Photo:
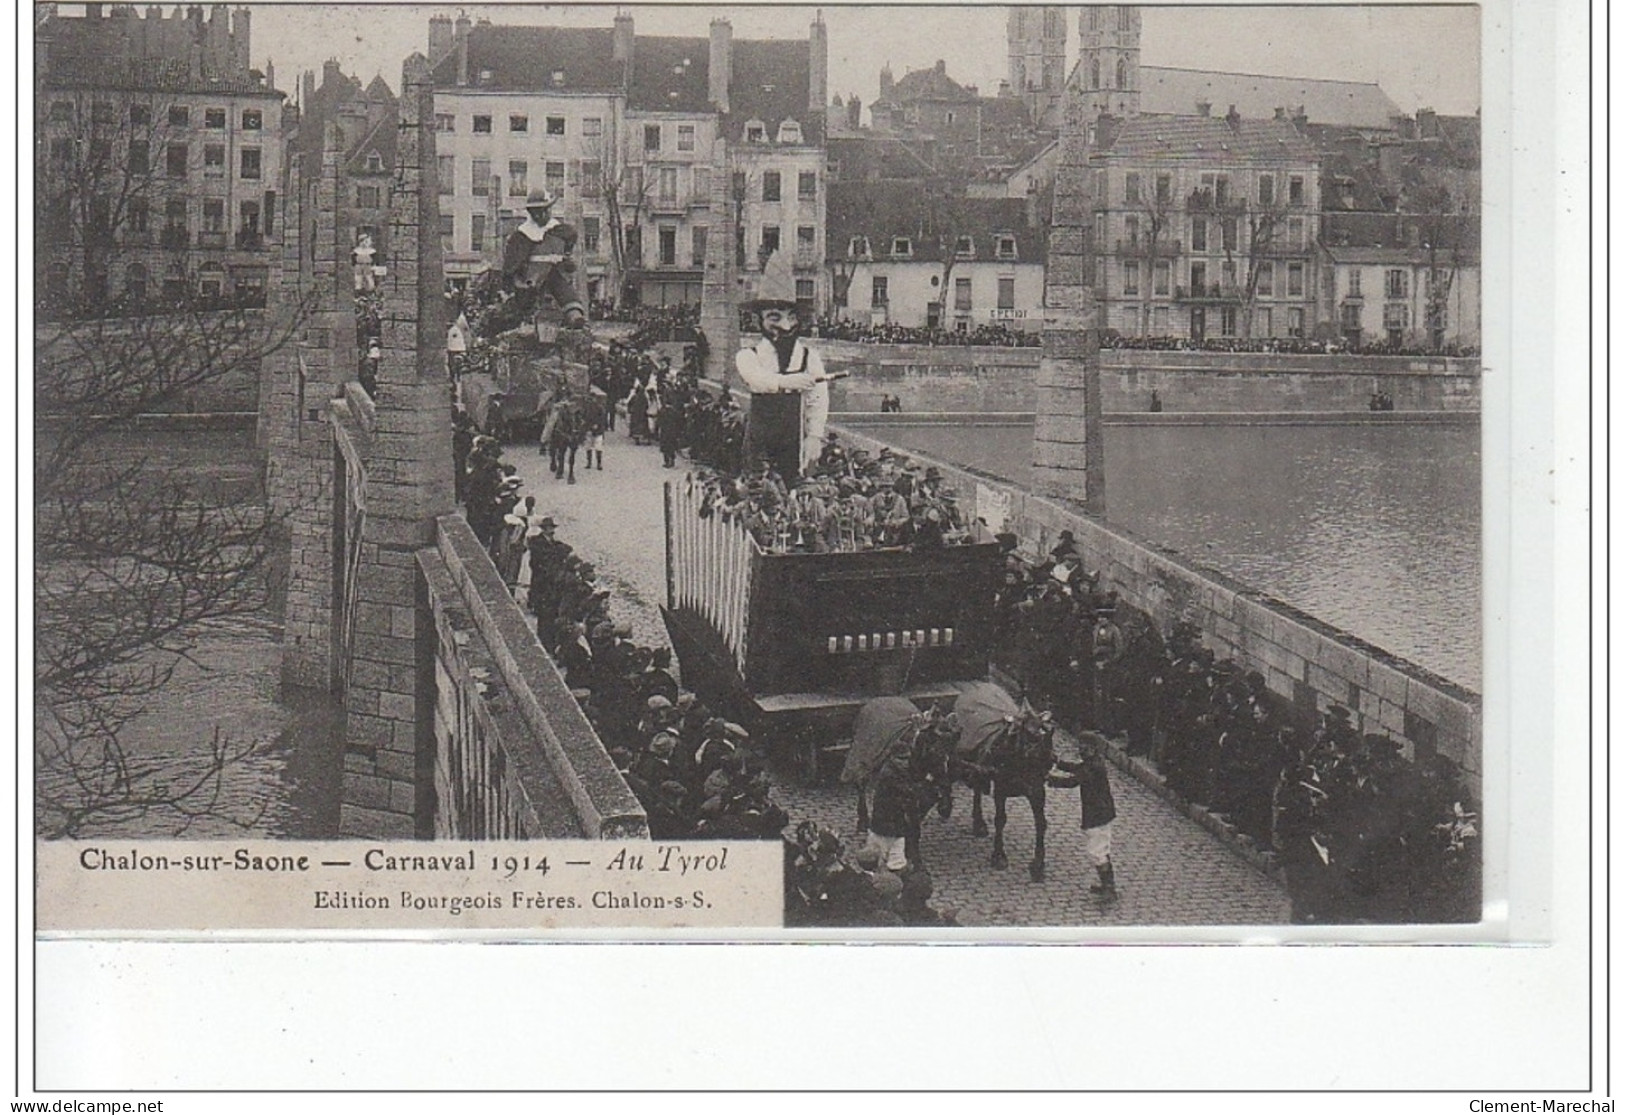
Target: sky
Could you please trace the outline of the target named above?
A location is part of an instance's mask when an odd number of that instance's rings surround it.
[[[1145,7],[1142,22],[1142,65],[1377,82],[1406,113],[1427,107],[1446,114],[1472,114],[1480,107],[1478,6],[1417,6]],[[421,5],[363,1],[357,3],[253,5],[252,57],[257,66],[274,60],[279,88],[297,89],[297,73],[336,56],[346,71],[366,81],[380,73],[398,90],[402,60],[413,50],[425,50],[429,16],[463,10],[496,23],[609,26],[614,6],[514,4]],[[1004,6],[858,6],[822,5],[829,35],[831,94],[857,93],[866,105],[876,97],[880,67],[889,62],[896,76],[945,60],[950,76],[991,96],[1007,73]],[[638,32],[704,37],[713,14],[727,15],[738,38],[804,38],[815,9],[809,6],[672,6],[631,5]],[[1077,57],[1077,7],[1068,8],[1068,65]]]

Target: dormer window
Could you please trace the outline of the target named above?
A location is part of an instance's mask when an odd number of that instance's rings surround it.
[[[996,239],[995,253],[997,258],[1003,260],[1012,260],[1017,258],[1017,247],[1016,238],[1011,235],[999,235]]]
[[[787,119],[780,124],[777,135],[777,142],[781,144],[800,144],[802,140],[802,129],[798,122],[792,119]]]
[[[853,236],[850,241],[848,253],[849,257],[857,259],[867,259],[871,258],[870,242],[866,236]]]
[[[372,152],[367,157],[366,164],[367,172],[376,173],[383,171],[383,161],[380,154],[376,152]]]
[[[744,130],[745,140],[751,143],[766,143],[766,128],[765,123],[758,119],[751,119],[746,122]]]
[[[891,256],[898,258],[912,258],[912,240],[907,237],[894,237],[891,244]]]
[[[958,236],[955,247],[956,258],[974,258],[975,254],[974,240],[970,235]]]

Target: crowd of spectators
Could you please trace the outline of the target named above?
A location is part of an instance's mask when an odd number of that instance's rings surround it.
[[[909,344],[942,346],[1039,347],[1042,336],[1037,332],[1020,331],[998,323],[978,325],[964,330],[908,326],[896,324],[862,324],[845,319],[818,316],[808,330],[810,336],[832,340],[879,344]]]
[[[1300,355],[1351,355],[1374,356],[1459,357],[1477,356],[1479,350],[1474,346],[1448,345],[1437,347],[1390,342],[1386,340],[1355,344],[1343,339],[1334,340],[1288,337],[1247,338],[1235,337],[1207,337],[1200,340],[1178,336],[1127,336],[1109,329],[1102,332],[1102,349],[1243,353],[1274,353]]]
[[[1356,732],[1349,709],[1334,704],[1311,725],[1267,687],[1264,675],[1214,655],[1193,625],[1178,623],[1165,639],[1148,618],[1124,606],[1084,567],[1069,536],[1040,562],[1016,554],[1014,536],[1001,535],[1010,553],[997,603],[996,663],[1019,681],[1028,698],[1073,730],[1093,730],[1122,741],[1128,753],[1151,764],[1175,794],[1224,817],[1258,847],[1276,849],[1294,879],[1294,903],[1327,916],[1358,916],[1379,893],[1402,902],[1406,920],[1452,920],[1472,911],[1476,816],[1465,809],[1466,791],[1454,769],[1444,760],[1404,761],[1398,743],[1385,735]],[[1315,888],[1342,896],[1343,907],[1316,902],[1301,892]]]

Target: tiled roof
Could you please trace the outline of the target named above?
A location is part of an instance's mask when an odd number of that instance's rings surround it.
[[[99,89],[131,92],[194,93],[280,97],[284,96],[247,72],[237,71],[221,72],[207,65],[201,66],[195,78],[186,60],[166,57],[121,58],[92,54],[76,56],[53,49],[45,86],[49,89]]]
[[[1476,259],[1480,243],[1480,223],[1478,217],[1469,215],[1412,215],[1367,213],[1349,214],[1326,213],[1322,218],[1321,241],[1329,255],[1337,262],[1376,262],[1429,256],[1431,242],[1460,253],[1465,257]]]
[[[394,169],[399,127],[398,106],[391,105],[387,108],[374,108],[371,113],[378,118],[346,155],[349,173],[366,173],[367,158],[370,153],[377,152],[386,171]]]
[[[775,137],[780,123],[786,119],[794,119],[801,125],[805,143],[821,142],[824,121],[822,108],[814,112],[809,106],[810,54],[807,40],[736,40],[732,42],[730,98],[730,111],[723,123],[725,137],[732,143],[743,136],[746,122],[757,119],[765,124],[768,138]]]
[[[1222,116],[1233,103],[1243,117],[1270,118],[1278,106],[1292,110],[1301,105],[1312,122],[1376,128],[1392,128],[1392,119],[1401,115],[1399,107],[1374,83],[1244,74],[1166,67],[1140,66],[1141,112],[1155,114],[1196,115],[1199,100],[1212,104],[1214,114]]]
[[[1315,162],[1318,157],[1316,151],[1289,121],[1242,119],[1234,131],[1223,117],[1143,116],[1123,120],[1107,152],[1114,158],[1141,159],[1170,158],[1210,159],[1217,161],[1240,159],[1266,161]]]
[[[926,99],[964,101],[977,99],[977,95],[949,77],[939,62],[937,67],[910,71],[895,82],[891,100],[897,103]]]
[[[875,260],[886,260],[893,238],[909,237],[913,249],[908,261],[941,261],[944,238],[950,251],[960,236],[971,236],[977,262],[994,260],[995,233],[1012,233],[1016,236],[1019,262],[1043,262],[1046,237],[1041,230],[1028,225],[1025,199],[976,199],[957,196],[930,203],[918,182],[881,182],[831,182],[826,217],[831,257],[844,257],[854,236],[868,237]]]
[[[628,93],[627,107],[632,110],[701,113],[711,111],[709,96],[709,40],[704,38],[678,38],[639,36],[635,38],[633,74]]]
[[[622,88],[622,67],[613,60],[613,32],[606,28],[577,28],[498,25],[475,25],[468,34],[468,88],[508,91],[613,92]],[[435,86],[448,87],[457,85],[457,51],[452,51],[431,70]],[[555,83],[554,74],[562,75]]]

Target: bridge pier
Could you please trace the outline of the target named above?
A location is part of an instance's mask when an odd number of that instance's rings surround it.
[[[366,502],[355,581],[340,826],[341,836],[433,836],[433,658],[422,653],[434,634],[418,596],[417,551],[435,544],[435,519],[454,510],[449,392],[445,363],[444,285],[434,175],[433,95],[426,58],[415,53],[404,64],[395,186],[391,192],[391,257],[388,275],[382,280],[382,348],[366,462]]]
[[[1095,295],[1097,246],[1093,244],[1093,203],[1088,162],[1089,146],[1080,102],[1071,98],[1062,131],[1046,267],[1042,351],[1036,379],[1036,413],[1033,446],[1034,483],[1038,494],[1079,504],[1092,516],[1104,518],[1106,485],[1102,418],[1099,309]]]
[[[286,194],[283,227],[283,258],[274,311],[284,328],[295,323],[302,312],[308,315],[293,344],[285,345],[274,357],[261,408],[267,431],[267,496],[272,514],[284,518],[290,541],[290,559],[284,620],[282,676],[285,684],[331,691],[342,682],[342,667],[334,644],[333,571],[333,448],[327,408],[355,369],[355,323],[348,268],[338,262],[348,256],[342,217],[341,136],[331,123],[324,135],[321,161],[313,180]],[[289,181],[302,183],[296,166]]]

